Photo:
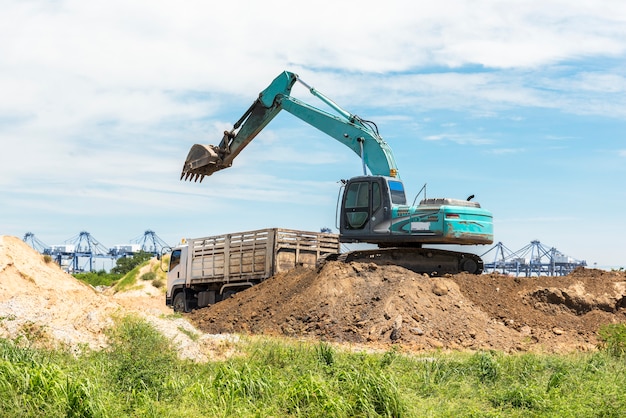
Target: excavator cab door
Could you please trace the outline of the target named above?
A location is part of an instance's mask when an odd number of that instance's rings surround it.
[[[352,179],[346,184],[343,197],[341,212],[340,232],[347,237],[353,237],[356,242],[374,233],[374,227],[388,216],[389,210],[389,203],[385,204],[385,195],[388,194],[383,192],[384,180],[379,177],[369,176]]]
[[[345,226],[347,229],[356,230],[360,230],[364,229],[366,224],[370,217],[370,184],[364,181],[362,182],[353,182],[348,185],[346,189],[344,202]]]

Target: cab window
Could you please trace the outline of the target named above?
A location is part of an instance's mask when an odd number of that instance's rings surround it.
[[[356,182],[351,184],[348,189],[346,198],[345,207],[349,209],[358,208],[369,207],[369,197],[368,182]]]
[[[372,213],[375,213],[381,206],[382,199],[381,195],[381,191],[379,183],[375,182],[373,183],[372,184]]]
[[[172,271],[175,267],[179,265],[181,260],[181,250],[174,250],[171,255],[170,262],[169,271]]]
[[[344,204],[346,216],[347,226],[350,229],[363,229],[369,217],[369,186],[368,182],[354,182],[349,185],[348,188]]]
[[[392,203],[398,205],[406,205],[406,197],[403,185],[402,183],[398,181],[391,180],[388,182],[391,195]]]

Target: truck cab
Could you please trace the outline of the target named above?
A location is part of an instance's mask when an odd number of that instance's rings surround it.
[[[173,249],[171,253],[167,273],[166,306],[172,306],[177,311],[185,310],[184,302],[185,303],[184,289],[187,276],[187,263],[188,245],[183,245]],[[182,295],[175,300],[177,294]],[[175,306],[177,301],[178,306]]]

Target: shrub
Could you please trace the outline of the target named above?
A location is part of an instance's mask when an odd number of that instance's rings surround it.
[[[335,353],[332,347],[328,343],[320,342],[316,347],[316,351],[318,359],[323,365],[328,366],[333,366],[335,359]]]
[[[620,324],[608,324],[601,326],[598,332],[600,340],[599,347],[602,350],[615,357],[623,357],[626,352],[626,324],[622,323]]]
[[[213,388],[219,395],[228,399],[244,398],[252,401],[256,401],[266,399],[271,392],[272,382],[271,375],[265,368],[259,367],[252,367],[246,363],[239,364],[231,363],[227,363],[217,367],[213,381]]]
[[[125,257],[119,258],[116,262],[116,266],[110,271],[113,273],[123,275],[129,272],[138,266],[152,258],[152,254],[144,251],[140,251],[131,257]]]
[[[480,382],[484,383],[487,382],[492,382],[496,380],[498,376],[498,366],[496,361],[491,353],[483,352],[478,352],[471,357],[469,361],[470,367]]]
[[[157,277],[156,273],[154,272],[149,272],[142,274],[140,277],[141,280],[146,281],[151,281],[156,279]]]
[[[129,272],[124,275],[115,285],[115,291],[118,292],[127,290],[133,287],[136,283],[137,277],[139,273],[140,267],[141,266],[137,266]]]
[[[106,411],[98,393],[100,389],[94,382],[87,377],[74,374],[62,367],[62,363],[57,364],[49,360],[49,354],[41,353],[32,349],[19,347],[12,342],[0,339],[0,416],[6,417],[13,416],[36,417],[56,416],[75,417],[91,417],[106,416]],[[53,355],[53,359],[59,360],[58,356]]]
[[[118,274],[108,273],[104,270],[100,270],[96,272],[75,273],[77,274],[72,275],[79,280],[92,286],[110,286],[119,280],[121,276]]]

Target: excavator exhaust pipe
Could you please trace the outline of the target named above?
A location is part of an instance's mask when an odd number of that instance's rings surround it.
[[[188,154],[183,167],[180,180],[187,180],[197,182],[198,178],[202,183],[203,178],[227,167],[222,164],[222,160],[219,155],[217,150],[218,148],[212,145],[194,144]]]

